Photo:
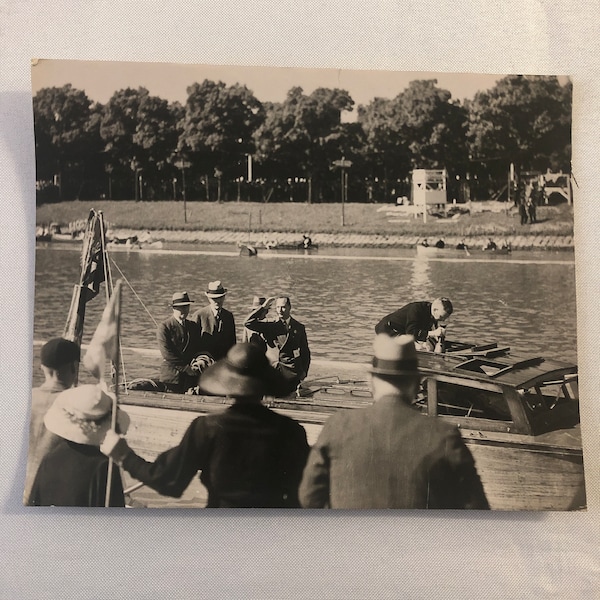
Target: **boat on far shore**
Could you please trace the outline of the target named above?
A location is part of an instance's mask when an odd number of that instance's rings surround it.
[[[438,247],[434,245],[425,245],[419,243],[415,246],[418,256],[442,257],[487,256],[507,256],[511,254],[512,250],[510,246],[491,248],[486,248],[474,246],[472,247],[465,244],[458,246],[450,246]]]

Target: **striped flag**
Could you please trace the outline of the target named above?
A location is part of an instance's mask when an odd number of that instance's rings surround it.
[[[97,379],[102,380],[103,379],[107,358],[111,361],[113,365],[118,365],[119,347],[119,337],[121,289],[121,280],[117,281],[112,294],[104,310],[102,317],[89,345],[86,353],[83,359],[83,364]]]

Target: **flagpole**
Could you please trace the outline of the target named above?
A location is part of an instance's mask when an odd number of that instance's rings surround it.
[[[120,332],[121,310],[121,290],[122,280],[119,279],[115,285],[112,294],[115,295],[114,301],[115,305],[116,335],[117,353],[116,351],[117,360],[113,361],[114,373],[114,393],[113,406],[111,418],[111,430],[116,432],[117,417],[117,413],[119,397],[119,361],[118,359],[120,347]],[[105,507],[110,507],[110,501],[113,467],[114,461],[109,456],[106,488],[105,503]]]
[[[105,287],[107,303],[114,288],[112,278],[112,271],[106,244],[106,233],[103,212],[98,210],[100,231],[101,231],[102,254],[103,258],[105,279]],[[123,353],[121,347],[119,337],[119,349],[116,360],[112,361],[115,371],[121,365],[123,376],[125,379],[125,369]],[[116,388],[118,382],[116,377],[113,377],[115,388]],[[118,364],[120,358],[120,365],[116,365]]]

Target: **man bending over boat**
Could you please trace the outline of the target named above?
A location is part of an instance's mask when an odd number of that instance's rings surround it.
[[[201,339],[198,324],[188,319],[191,301],[187,292],[177,292],[173,294],[171,305],[173,312],[171,316],[160,324],[157,331],[157,341],[163,360],[161,365],[160,380],[167,390],[178,393],[183,393],[197,385],[198,378],[203,369],[214,361],[209,353],[201,351]]]
[[[199,386],[202,393],[232,397],[236,402],[223,412],[196,418],[189,426],[180,443],[175,447],[160,454],[152,464],[136,454],[119,435],[112,431],[107,433],[101,448],[102,452],[111,457],[135,478],[164,495],[180,497],[196,474],[201,470],[201,481],[208,491],[207,508],[278,508],[299,508],[298,487],[309,449],[304,428],[292,419],[274,412],[260,403],[264,395],[279,396],[285,388],[285,383],[280,373],[270,366],[264,352],[254,344],[242,343],[234,346],[225,358],[208,368],[201,376]]]
[[[438,418],[424,416],[411,406],[421,382],[413,336],[392,337],[380,333],[375,340],[370,382],[374,403],[366,409],[339,410],[327,421],[310,453],[299,490],[300,504],[306,508],[378,509],[389,508],[490,509],[471,454],[456,427]]]
[[[422,301],[410,303],[382,318],[374,329],[377,334],[384,333],[393,336],[408,334],[414,336],[417,349],[432,351],[437,349],[441,352],[445,333],[445,327],[444,323],[449,318],[453,311],[452,301],[445,297],[441,297],[431,302]]]
[[[273,365],[285,378],[288,383],[288,394],[294,392],[307,375],[311,358],[310,350],[308,344],[305,326],[291,316],[291,299],[287,296],[280,296],[276,298],[270,297],[246,318],[245,326],[248,330],[259,333],[266,342],[267,346],[267,354]],[[270,306],[275,300],[275,311],[278,319],[266,319]]]

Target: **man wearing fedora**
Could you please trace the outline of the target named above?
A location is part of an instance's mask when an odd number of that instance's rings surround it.
[[[36,506],[73,506],[96,507],[105,506],[108,476],[108,461],[98,447],[110,428],[114,398],[98,384],[71,388],[60,393],[44,417],[44,422],[48,430],[57,436],[57,443],[41,462],[32,486],[30,504]],[[115,467],[112,471],[109,499],[109,506],[124,507],[124,493],[119,469]],[[124,411],[117,409],[117,426],[123,434],[129,426],[129,417]]]
[[[40,354],[41,368],[44,374],[45,382],[39,387],[33,388],[29,428],[29,444],[25,484],[23,499],[24,504],[28,504],[32,485],[40,463],[43,458],[57,443],[59,438],[47,429],[44,423],[44,417],[52,405],[58,394],[74,385],[77,378],[80,355],[79,345],[72,341],[62,338],[53,338],[42,346]]]
[[[489,508],[472,456],[463,441],[457,428],[437,418],[422,415],[411,406],[418,390],[420,379],[414,339],[410,334],[393,337],[379,333],[374,341],[374,356],[371,370],[371,388],[375,402],[369,408],[338,411],[326,422],[316,443],[312,448],[299,490],[301,505],[308,508],[458,508],[485,509]]]
[[[227,290],[220,281],[216,280],[208,283],[205,293],[209,301],[208,305],[194,312],[190,319],[200,325],[201,347],[208,352],[216,360],[222,359],[236,342],[236,332],[233,314],[227,310],[223,306]]]
[[[186,291],[173,293],[171,304],[173,314],[160,324],[157,330],[157,338],[159,349],[163,358],[160,371],[160,380],[168,390],[178,393],[183,393],[197,385],[201,369],[197,359],[202,354],[200,334],[197,323],[191,321],[188,317],[190,306],[193,302]]]
[[[246,328],[260,334],[267,343],[267,354],[273,365],[280,371],[287,381],[288,394],[293,392],[308,373],[311,357],[305,326],[291,316],[291,299],[287,296],[269,297],[247,317],[245,324]],[[266,317],[274,300],[277,319],[267,319]]]
[[[375,334],[385,333],[391,336],[407,334],[414,336],[417,349],[433,351],[439,341],[443,341],[445,334],[445,322],[453,312],[452,302],[447,297],[440,297],[431,302],[423,301],[410,303],[383,317],[375,327]]]
[[[282,507],[299,507],[297,491],[309,449],[304,428],[292,419],[272,411],[261,403],[264,396],[280,396],[284,383],[282,377],[268,362],[264,352],[254,344],[240,343],[231,348],[226,357],[208,368],[201,376],[199,386],[202,393],[232,397],[236,402],[223,412],[195,418],[177,446],[160,454],[152,464],[134,453],[123,438],[112,432],[108,432],[101,448],[136,479],[147,484],[161,494],[176,497],[181,496],[197,472],[201,471],[200,479],[208,492],[207,508]]]

